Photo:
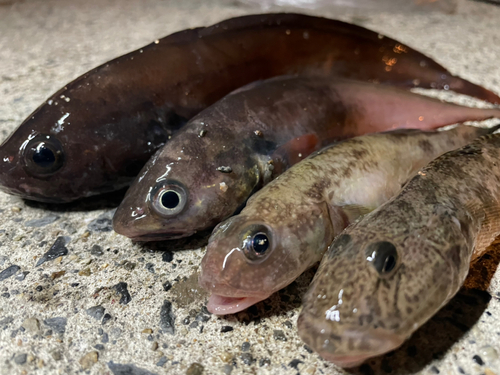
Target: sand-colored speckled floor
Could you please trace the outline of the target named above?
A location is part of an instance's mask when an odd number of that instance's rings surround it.
[[[304,348],[295,328],[301,298],[312,275],[310,271],[288,288],[246,312],[223,319],[210,315],[204,310],[205,294],[196,287],[196,272],[203,254],[202,250],[180,250],[199,247],[202,242],[140,246],[112,232],[109,219],[120,198],[118,194],[60,207],[27,202],[1,193],[0,198],[0,272],[0,325],[0,374],[71,374],[83,372],[93,374],[237,374],[246,373],[279,374],[336,374],[344,372]],[[180,29],[211,24],[233,16],[252,13],[252,9],[232,1],[130,0],[36,0],[16,1],[0,0],[0,139],[4,140],[15,127],[52,93],[69,81],[97,65]],[[390,373],[469,374],[500,375],[500,277],[493,276],[498,262],[493,254],[485,267],[479,266],[468,287],[397,351],[352,370],[356,374]],[[455,73],[500,93],[500,6],[461,0],[456,14],[353,14],[322,11],[316,13],[357,23],[398,39],[431,56]],[[50,248],[61,256],[36,266]],[[174,320],[174,335],[167,323]]]

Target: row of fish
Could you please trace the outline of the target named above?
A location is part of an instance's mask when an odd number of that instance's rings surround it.
[[[464,279],[477,238],[482,247],[491,239],[496,211],[483,209],[494,198],[492,178],[482,180],[482,172],[467,178],[479,179],[459,193],[481,195],[471,203],[446,198],[446,190],[433,189],[434,196],[414,203],[401,195],[425,195],[427,186],[414,177],[396,198],[392,198],[415,173],[431,185],[448,175],[465,178],[452,168],[468,168],[467,155],[490,155],[487,162],[493,163],[494,135],[466,146],[479,152],[456,151],[420,170],[439,155],[458,148],[493,130],[461,125],[449,131],[431,131],[445,125],[500,116],[500,110],[462,107],[405,91],[411,87],[448,89],[499,104],[500,98],[493,93],[453,75],[432,60],[394,40],[356,26],[322,18],[290,14],[270,14],[235,18],[210,27],[179,32],[92,70],[64,87],[33,113],[1,147],[0,181],[2,190],[25,198],[49,202],[65,202],[122,188],[135,179],[113,219],[114,230],[137,241],[181,238],[218,225],[211,236],[201,268],[200,284],[212,293],[207,308],[218,315],[238,312],[280,290],[321,259],[329,247],[305,301],[299,324],[300,336],[324,357],[346,367],[398,346],[454,294]],[[413,304],[439,273],[438,266],[453,267],[453,286],[419,303],[419,310]],[[429,237],[428,253],[405,243],[415,228],[434,230]],[[408,269],[426,270],[420,261],[432,268],[413,284]],[[393,211],[384,222],[385,208],[405,211],[398,222]],[[432,215],[425,213],[426,203],[438,211]],[[487,235],[480,230],[483,224],[491,230]]]

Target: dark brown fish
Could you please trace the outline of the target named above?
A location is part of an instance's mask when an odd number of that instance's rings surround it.
[[[331,78],[291,77],[280,77],[257,83],[251,84],[227,96],[195,117],[166,144],[146,165],[130,189],[116,213],[113,222],[115,231],[137,240],[148,240],[184,237],[214,226],[237,211],[253,193],[279,174],[314,151],[334,141],[368,133],[400,128],[416,128],[427,130],[445,125],[468,120],[500,116],[500,109],[482,109],[457,106],[388,86]]]
[[[4,191],[29,199],[51,202],[63,202],[118,189],[129,184],[152,154],[187,120],[234,89],[253,81],[278,75],[299,73],[327,76],[334,75],[407,87],[447,88],[492,102],[500,102],[500,98],[491,92],[451,74],[434,61],[396,41],[360,27],[329,19],[291,14],[267,14],[233,18],[210,27],[181,31],[109,62],[81,76],[56,93],[30,115],[0,148],[0,183]]]
[[[324,358],[344,367],[355,366],[369,358],[396,349],[417,329],[430,318],[457,293],[466,278],[471,262],[479,257],[500,233],[500,133],[480,138],[464,147],[444,154],[419,171],[397,196],[345,230],[333,243],[323,258],[317,273],[304,299],[304,306],[298,320],[299,333],[303,340]]]

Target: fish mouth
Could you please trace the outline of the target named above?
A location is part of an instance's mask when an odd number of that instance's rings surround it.
[[[331,325],[330,323],[313,316],[304,316],[302,313],[297,322],[300,337],[323,358],[331,362],[340,367],[347,368],[357,367],[368,359],[387,353],[401,346],[405,340],[402,336],[384,329],[378,328],[371,328],[365,329],[364,327],[348,326],[344,327],[341,323]],[[355,343],[354,348],[350,348],[353,341]]]
[[[224,315],[233,314],[242,311],[255,304],[267,298],[269,296],[263,297],[229,297],[216,294],[212,294],[209,299],[207,306],[208,311],[215,315]]]
[[[150,233],[134,235],[126,234],[118,232],[116,229],[114,230],[118,233],[124,235],[130,238],[132,241],[137,242],[159,241],[164,240],[172,240],[179,239],[193,235],[197,232],[196,231],[188,232],[183,231],[164,233]]]

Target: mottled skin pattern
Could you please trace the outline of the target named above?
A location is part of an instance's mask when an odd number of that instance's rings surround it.
[[[396,348],[455,295],[464,282],[471,262],[482,254],[500,232],[500,135],[496,134],[483,137],[460,149],[449,152],[438,158],[417,173],[397,196],[345,230],[333,243],[323,259],[304,301],[304,306],[298,321],[299,333],[305,342],[327,359],[341,366],[353,366],[369,358]],[[379,272],[374,265],[373,252],[381,241],[392,243],[397,251],[394,268],[389,272]]]
[[[500,98],[489,91],[452,75],[441,66],[425,56],[396,41],[360,27],[328,19],[292,14],[267,14],[233,18],[209,27],[181,31],[102,65],[75,79],[53,95],[27,118],[0,149],[0,182],[2,190],[29,199],[50,202],[64,202],[119,189],[129,184],[146,162],[165,141],[189,119],[233,90],[256,80],[287,74],[333,75],[412,88],[417,81],[421,87],[442,88],[446,86],[453,90],[494,102],[500,102]],[[37,173],[26,161],[26,141],[37,135],[49,135],[61,143],[63,160],[59,169]]]
[[[399,130],[353,138],[333,145],[314,154],[284,173],[250,198],[241,213],[228,219],[217,227],[211,237],[202,263],[200,284],[214,295],[208,305],[210,312],[221,314],[238,311],[227,298],[221,303],[217,303],[217,296],[238,298],[251,297],[253,303],[266,298],[273,293],[289,284],[308,268],[319,261],[334,238],[351,222],[382,204],[397,193],[403,184],[422,167],[436,157],[447,151],[463,146],[477,137],[489,133],[489,129],[461,125],[451,130],[439,132],[424,132],[416,130]],[[253,262],[243,250],[245,238],[264,231],[271,241],[265,257]]]
[[[114,229],[119,233],[138,240],[164,239],[189,236],[197,231],[212,227],[231,215],[242,206],[251,194],[287,168],[312,152],[334,141],[362,134],[398,128],[413,128],[428,129],[463,121],[500,115],[500,109],[481,109],[456,106],[387,86],[331,78],[299,77],[287,76],[254,83],[234,92],[197,115],[160,150],[142,170],[115,214]],[[184,209],[166,215],[154,208],[158,199],[152,197],[155,186],[171,182],[182,186],[185,196],[180,203]],[[218,167],[231,167],[227,174],[219,171]]]

